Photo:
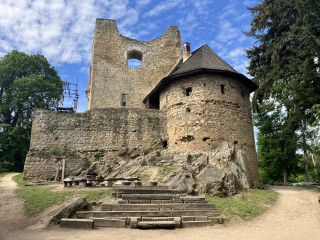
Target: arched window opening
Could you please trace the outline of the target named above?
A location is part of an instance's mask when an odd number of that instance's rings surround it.
[[[132,51],[127,52],[127,61],[128,67],[135,68],[141,68],[142,66],[142,56],[143,56],[141,52],[136,50],[132,50]]]

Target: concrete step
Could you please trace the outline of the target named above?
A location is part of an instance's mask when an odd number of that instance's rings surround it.
[[[208,216],[204,216],[206,215],[202,216],[182,216],[181,219],[182,222],[195,221],[209,221]]]
[[[94,217],[98,218],[111,217],[170,217],[191,216],[204,216],[215,217],[220,216],[220,212],[217,210],[202,210],[198,209],[200,210],[177,210],[171,211],[173,210],[157,211],[78,211],[76,214],[77,218],[85,218]]]
[[[173,220],[177,217],[141,217],[141,220],[139,221],[175,221]],[[180,222],[180,217],[178,217],[179,219]]]
[[[136,186],[132,185],[131,187],[131,185],[127,186],[121,185],[113,185],[113,188],[116,190],[133,190],[131,189],[138,190],[167,190],[170,188],[167,186],[160,185],[154,186],[146,186],[148,185]]]
[[[106,211],[135,210],[135,211],[142,210],[164,209],[179,210],[185,210],[204,209],[210,210],[212,209],[216,209],[216,207],[214,204],[204,203],[179,203],[159,204],[153,204],[148,204],[103,204],[101,207],[101,211]]]
[[[123,194],[181,194],[185,192],[183,190],[171,189],[148,189],[130,188],[115,188],[115,196],[121,198]]]
[[[62,218],[60,221],[60,227],[68,228],[83,229],[93,229],[94,227],[94,221],[91,219],[70,219]]]
[[[179,200],[119,200],[118,203],[119,205],[128,204],[146,204],[173,204],[171,203],[180,204],[184,202],[180,200]]]
[[[141,229],[173,229],[177,227],[180,227],[180,225],[178,225],[173,221],[139,221],[136,226],[136,228]]]
[[[180,195],[174,194],[122,194],[122,200],[178,200],[180,199]]]
[[[180,196],[180,200],[185,201],[195,201],[200,202],[205,200],[207,199],[203,196]]]
[[[94,227],[108,227],[117,228],[126,227],[126,219],[107,218],[106,218],[89,218],[92,219],[94,222]]]
[[[215,225],[210,221],[209,220],[205,221],[186,221],[182,222],[181,227],[183,228],[198,227],[202,227],[211,226]]]

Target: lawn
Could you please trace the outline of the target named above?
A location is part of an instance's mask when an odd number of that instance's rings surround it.
[[[15,176],[14,175],[13,180],[17,182],[19,186],[17,190],[17,195],[23,199],[24,199],[24,205],[25,211],[27,216],[33,216],[42,213],[46,209],[54,205],[58,205],[62,203],[66,200],[76,197],[84,197],[89,202],[97,201],[103,198],[108,195],[111,196],[114,189],[99,190],[95,191],[88,191],[84,190],[78,191],[69,191],[57,192],[51,191],[57,187],[51,185],[53,184],[34,186],[24,186],[24,183],[22,174],[19,174]]]
[[[278,193],[271,190],[249,189],[242,192],[232,197],[228,198],[207,198],[208,202],[216,204],[217,209],[218,209],[226,216],[226,220],[228,221],[236,217],[246,221],[250,220],[259,215],[263,214],[268,208],[271,205],[278,199]]]

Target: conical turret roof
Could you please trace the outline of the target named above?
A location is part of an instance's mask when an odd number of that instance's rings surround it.
[[[206,43],[195,51],[192,54],[184,63],[181,58],[180,62],[177,65],[168,75],[169,76],[174,76],[200,69],[207,69],[232,72],[237,73],[239,73],[235,70],[215,53]]]
[[[214,74],[230,76],[235,78],[239,81],[243,83],[249,90],[251,92],[255,91],[259,87],[257,85],[245,76],[241,74],[234,69],[221,58],[206,44],[205,44],[193,52],[189,58],[183,62],[183,59],[181,59],[170,73],[166,77],[162,79],[143,101],[145,103],[148,99],[155,102],[159,101],[158,99],[160,92],[174,81],[178,79],[185,78],[201,74]]]

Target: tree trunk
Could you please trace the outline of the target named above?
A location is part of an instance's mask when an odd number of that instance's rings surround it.
[[[318,180],[317,169],[317,161],[315,156],[313,155],[315,154],[311,154],[312,160],[314,167],[315,176],[315,180]]]
[[[287,169],[288,169],[287,159],[284,152],[284,144],[283,142],[279,144],[281,144],[281,150],[283,157],[283,182],[286,183],[288,182],[288,173]]]
[[[306,126],[304,121],[302,121],[301,128],[301,134],[303,146],[301,147],[303,147],[304,159],[304,166],[306,178],[307,183],[308,182],[310,182],[309,170],[308,169],[308,158],[307,147],[306,138],[305,134]]]

